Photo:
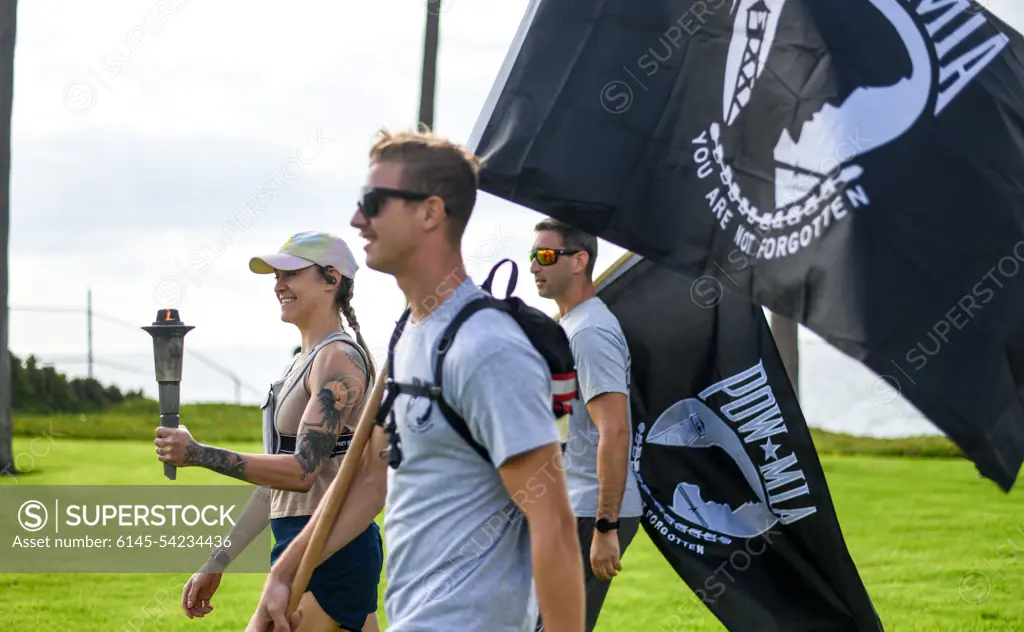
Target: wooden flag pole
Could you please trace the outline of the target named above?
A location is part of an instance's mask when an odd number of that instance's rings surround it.
[[[363,410],[355,431],[350,447],[343,458],[342,464],[335,478],[322,501],[323,510],[318,517],[309,543],[292,584],[286,615],[289,619],[297,608],[314,570],[318,566],[329,535],[335,524],[353,479],[358,469],[371,435],[384,391],[388,367],[386,359],[381,367],[369,400]]]
[[[626,251],[610,266],[599,275],[593,282],[595,289],[603,283],[606,279],[617,271],[619,267],[631,258],[636,254],[630,251]]]

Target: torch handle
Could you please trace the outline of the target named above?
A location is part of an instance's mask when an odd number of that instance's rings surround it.
[[[180,417],[178,413],[162,413],[160,416],[160,424],[162,427],[177,428],[180,422]],[[176,466],[172,465],[168,463],[164,463],[164,473],[166,478],[170,480],[176,480]]]

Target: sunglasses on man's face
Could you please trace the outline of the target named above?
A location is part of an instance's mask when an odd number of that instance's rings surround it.
[[[550,266],[557,262],[560,255],[571,255],[578,254],[582,250],[554,249],[538,249],[530,252],[530,262],[536,261],[540,266]]]
[[[404,190],[379,187],[368,187],[363,189],[363,198],[356,204],[359,210],[365,218],[371,219],[380,215],[382,203],[389,197],[402,199],[408,201],[422,201],[428,199],[431,195],[422,193]]]

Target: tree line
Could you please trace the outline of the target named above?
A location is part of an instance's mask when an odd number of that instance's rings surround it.
[[[18,413],[38,413],[45,414],[60,413],[97,412],[124,401],[144,398],[142,390],[121,392],[116,386],[104,386],[97,380],[90,378],[76,378],[70,380],[50,366],[40,366],[36,358],[31,355],[24,361],[8,351],[10,357],[13,412]]]

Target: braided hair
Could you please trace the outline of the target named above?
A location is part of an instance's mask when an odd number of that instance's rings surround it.
[[[371,383],[376,381],[376,371],[372,355],[369,348],[361,334],[359,324],[353,307],[351,303],[354,293],[354,280],[341,274],[339,284],[335,294],[335,306],[344,317],[355,334],[356,340],[368,358]],[[325,280],[329,278],[332,283],[334,279],[324,267],[318,266]]]

